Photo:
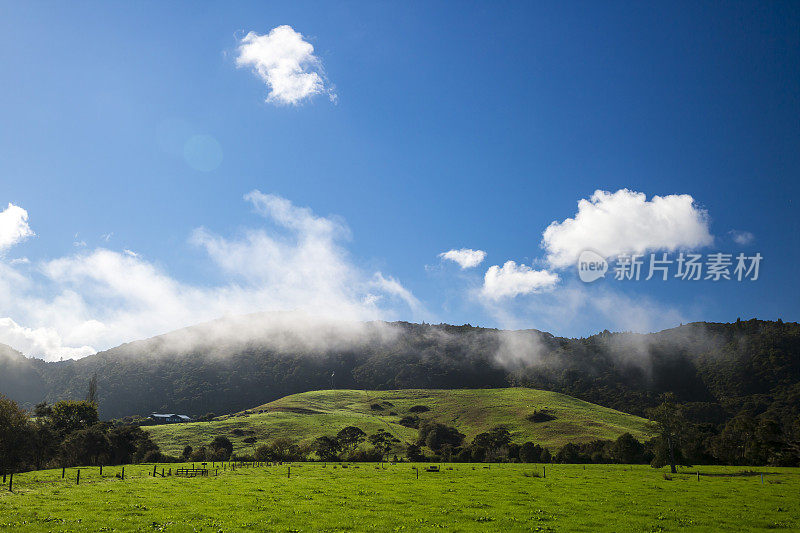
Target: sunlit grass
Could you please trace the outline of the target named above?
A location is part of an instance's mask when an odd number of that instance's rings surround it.
[[[748,469],[737,467],[687,467],[667,481],[661,471],[646,466],[578,465],[443,464],[440,473],[428,473],[421,464],[418,480],[415,465],[404,463],[395,465],[357,464],[344,468],[337,464],[306,463],[290,465],[220,471],[220,475],[203,478],[151,477],[153,465],[127,466],[125,482],[115,477],[121,467],[105,467],[102,480],[96,467],[81,469],[81,485],[75,485],[76,469],[68,469],[66,479],[61,481],[61,469],[16,475],[16,493],[0,492],[0,529],[19,531],[111,531],[154,530],[177,531],[434,531],[697,531],[785,529],[800,528],[800,472],[796,469],[759,469],[755,476],[696,477],[694,472],[735,473]],[[176,464],[156,465],[157,470],[175,468]],[[766,472],[762,485],[760,472]]]
[[[381,429],[390,430],[400,441],[411,442],[416,438],[417,431],[398,424],[401,417],[411,414],[410,408],[419,404],[430,408],[422,417],[456,427],[469,439],[502,423],[509,429],[515,442],[522,443],[529,440],[555,451],[567,442],[583,443],[596,439],[615,439],[627,431],[641,440],[649,438],[653,432],[645,419],[553,392],[524,388],[432,390],[427,389],[384,391],[332,390],[308,392],[289,396],[240,413],[209,422],[145,427],[166,454],[179,455],[185,445],[197,446],[209,443],[215,436],[227,436],[242,454],[254,448],[243,440],[254,436],[259,444],[282,436],[301,442],[310,442],[320,435],[334,435],[345,426],[356,425],[369,434]],[[555,416],[554,420],[542,423],[531,422],[526,417],[535,411],[543,409]],[[236,429],[247,432],[243,435],[234,434]],[[380,405],[380,410],[373,409],[372,405]]]

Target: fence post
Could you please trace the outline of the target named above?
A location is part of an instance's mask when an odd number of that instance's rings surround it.
[[[698,470],[697,475],[697,480],[699,483],[700,479],[700,474]]]
[[[62,479],[66,478],[65,477],[65,468],[66,467],[62,466]]]
[[[154,478],[156,475],[156,473],[157,465],[154,465],[153,474],[152,474]]]
[[[125,476],[124,465],[122,468],[121,476],[121,480],[123,480],[124,482]]]
[[[547,466],[543,465],[543,478],[546,478],[546,467]]]
[[[76,485],[79,485],[80,481],[80,469],[78,469],[77,472]]]
[[[287,472],[287,479],[289,479],[290,478],[291,468],[289,465]]]
[[[103,466],[101,463],[100,468],[100,475],[102,478],[102,474]]]
[[[10,473],[9,486],[9,492],[13,492],[13,472]]]

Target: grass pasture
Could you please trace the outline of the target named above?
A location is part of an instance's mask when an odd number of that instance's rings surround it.
[[[154,465],[127,466],[125,481],[114,477],[121,467],[106,467],[102,480],[96,467],[81,469],[81,485],[75,485],[76,469],[68,469],[66,480],[61,481],[61,469],[15,475],[15,492],[0,491],[0,531],[277,531],[676,531],[797,530],[800,526],[800,473],[797,469],[759,468],[755,475],[735,475],[746,470],[740,467],[703,467],[683,469],[669,481],[661,471],[646,466],[594,465],[547,465],[545,478],[542,465],[499,464],[443,464],[440,473],[425,472],[426,465],[402,463],[396,465],[352,464],[346,469],[337,464],[306,463],[291,465],[291,478],[287,477],[289,465],[242,468],[206,478],[149,477]],[[174,464],[156,466],[160,468],[177,468]],[[419,480],[413,467],[420,466]],[[704,473],[698,482],[695,471]]]
[[[628,431],[641,441],[653,436],[647,420],[558,393],[526,388],[448,390],[419,389],[382,391],[342,390],[321,390],[291,395],[272,402],[209,422],[143,427],[166,454],[178,456],[186,445],[197,446],[209,443],[215,436],[226,436],[234,443],[236,451],[246,452],[253,447],[243,442],[244,438],[255,437],[258,444],[280,437],[288,437],[295,441],[310,442],[320,435],[334,435],[345,426],[354,425],[369,433],[382,429],[389,431],[402,441],[409,442],[416,440],[417,430],[398,424],[403,416],[416,414],[423,419],[429,419],[455,427],[467,436],[468,441],[478,434],[501,424],[509,429],[515,442],[522,443],[529,440],[555,451],[567,442],[583,443],[599,438],[614,439]],[[534,422],[526,418],[535,411],[545,411],[554,418],[544,422]],[[411,410],[416,406],[428,407],[430,411],[415,413]]]

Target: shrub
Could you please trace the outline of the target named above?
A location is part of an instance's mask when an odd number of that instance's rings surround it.
[[[409,428],[418,429],[420,422],[420,418],[417,416],[403,416],[398,422],[399,424]]]
[[[414,413],[419,413],[426,412],[430,411],[430,408],[426,406],[422,405],[414,405],[416,406],[412,406],[409,410],[409,412]]]
[[[527,416],[526,419],[532,422],[537,423],[541,423],[551,421],[556,419],[556,417],[546,410],[537,410]]]

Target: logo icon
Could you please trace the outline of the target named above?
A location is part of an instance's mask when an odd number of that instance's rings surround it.
[[[581,281],[588,283],[592,282],[604,276],[608,270],[608,264],[605,258],[596,252],[589,250],[585,250],[579,255],[578,262],[578,274]]]

